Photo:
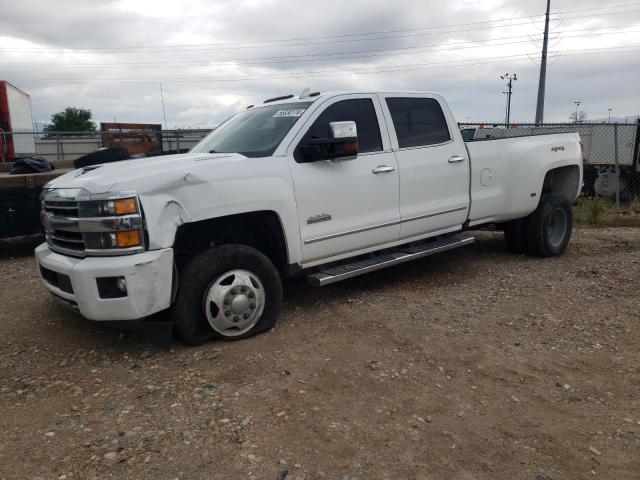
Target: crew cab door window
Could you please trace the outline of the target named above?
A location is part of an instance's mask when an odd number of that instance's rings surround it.
[[[451,138],[445,117],[437,100],[429,98],[401,98],[387,98],[386,102],[390,112],[396,133],[399,147],[404,148],[433,145],[448,142]]]
[[[446,233],[461,229],[466,219],[469,205],[469,166],[466,148],[459,135],[453,137],[455,121],[438,97],[425,94],[382,94],[387,108],[386,114],[387,124],[393,124],[391,143],[396,155],[399,169],[401,227],[400,238],[413,238],[431,234]]]
[[[359,251],[397,241],[399,230],[399,174],[395,153],[391,151],[387,125],[382,104],[377,96],[365,94],[338,95],[321,104],[291,143],[292,148],[289,153],[291,160],[289,165],[293,181],[302,247],[303,265],[344,255],[356,255]],[[329,124],[335,121],[355,121],[357,129],[359,149],[356,159],[335,161],[329,160],[306,161],[302,156],[298,158],[298,146],[312,138],[329,138]]]
[[[358,153],[366,153],[380,151],[382,150],[382,141],[377,117],[372,100],[367,98],[361,99],[352,99],[340,101],[331,105],[324,110],[309,129],[301,143],[306,139],[315,138],[327,138],[331,135],[329,125],[331,122],[346,121],[355,121],[358,135]],[[299,161],[298,154],[295,161]]]

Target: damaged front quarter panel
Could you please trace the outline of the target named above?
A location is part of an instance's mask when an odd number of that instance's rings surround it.
[[[169,307],[171,295],[170,294],[172,286],[172,276],[166,273],[171,272],[173,267],[173,252],[169,249],[161,252],[158,258],[153,261],[140,262],[134,266],[135,272],[128,276],[128,283],[133,283],[135,305],[137,310],[141,316],[146,316],[165,309]]]
[[[141,196],[141,203],[144,210],[146,227],[149,234],[150,249],[163,248],[167,248],[172,246],[178,228],[183,224],[191,222],[191,217],[179,201],[165,194],[159,195],[148,195]]]

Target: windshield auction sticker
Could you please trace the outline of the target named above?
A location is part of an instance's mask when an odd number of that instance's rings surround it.
[[[273,115],[274,119],[276,117],[300,117],[305,111],[305,109],[290,109],[286,110],[279,110]]]

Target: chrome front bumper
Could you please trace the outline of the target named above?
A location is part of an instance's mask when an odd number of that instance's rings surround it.
[[[173,250],[170,248],[116,257],[93,257],[79,258],[62,255],[51,250],[47,244],[41,244],[34,250],[42,280],[50,292],[68,303],[75,304],[83,316],[92,320],[134,320],[146,317],[169,307],[171,299],[173,264]],[[127,288],[126,296],[115,298],[102,298],[98,289],[97,278],[125,277]]]

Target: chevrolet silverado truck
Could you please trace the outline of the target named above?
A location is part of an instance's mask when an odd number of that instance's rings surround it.
[[[186,154],[133,160],[77,169],[50,182],[42,194],[42,218],[47,240],[35,250],[41,278],[51,294],[76,307],[84,317],[95,321],[144,319],[166,310],[183,341],[196,345],[213,338],[236,341],[272,329],[282,309],[283,277],[304,276],[311,285],[320,286],[472,243],[474,238],[466,231],[490,225],[503,228],[508,249],[545,258],[562,254],[573,231],[571,203],[579,196],[582,180],[582,150],[578,133],[464,142],[452,114],[442,96],[430,93],[307,93],[270,99],[230,117]]]

